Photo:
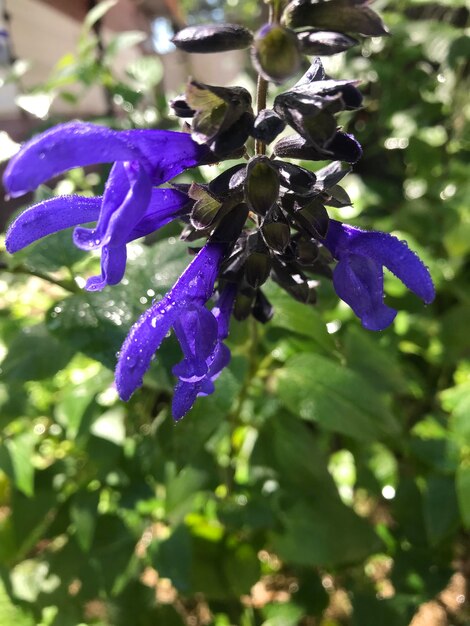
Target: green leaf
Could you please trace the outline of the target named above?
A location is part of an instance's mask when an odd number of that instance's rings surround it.
[[[16,487],[27,496],[32,496],[34,492],[34,475],[35,469],[32,462],[32,458],[36,442],[36,437],[31,433],[27,432],[5,441],[0,447],[0,467],[10,478]]]
[[[462,520],[465,527],[470,529],[470,465],[461,465],[458,469],[456,475],[456,491]]]
[[[148,90],[156,86],[161,81],[163,74],[163,67],[161,62],[157,57],[147,56],[142,56],[137,59],[127,66],[127,72],[129,76],[139,83],[143,87]]]
[[[65,367],[74,353],[69,346],[65,345],[50,333],[44,324],[37,325],[25,327],[16,335],[10,344],[8,352],[1,365],[1,372],[3,380],[11,382],[34,380],[41,380],[49,378]]]
[[[318,494],[316,503],[299,502],[286,510],[282,518],[284,529],[282,533],[276,533],[273,537],[273,547],[280,558],[299,565],[311,566],[334,567],[359,562],[375,551],[380,550],[381,544],[371,527],[338,500],[328,497],[328,493]]]
[[[249,594],[252,586],[260,579],[260,562],[258,558],[257,553],[253,546],[248,543],[241,543],[230,549],[223,562],[223,567],[226,578],[232,594],[238,597],[245,594]]]
[[[345,355],[348,364],[351,368],[364,376],[372,386],[379,390],[403,393],[408,387],[409,383],[398,363],[396,351],[391,347],[387,348],[381,347],[378,337],[354,325],[348,326],[344,343]]]
[[[70,508],[70,516],[75,528],[78,543],[84,552],[88,552],[92,544],[95,530],[98,512],[99,492],[85,492],[81,491],[73,497]]]
[[[190,586],[191,556],[191,537],[188,528],[183,524],[175,526],[169,538],[153,543],[151,548],[152,562],[161,577],[169,578],[177,589],[184,592],[188,591]]]
[[[302,354],[292,357],[277,374],[276,388],[280,399],[284,406],[304,419],[318,423],[326,430],[342,433],[364,441],[371,441],[386,436],[396,436],[400,433],[398,424],[384,400],[368,382],[365,378],[335,362],[315,354]]]
[[[435,545],[447,538],[458,528],[459,522],[459,513],[454,478],[445,476],[431,476],[427,482],[423,498],[424,516],[427,534],[431,545]]]
[[[90,30],[111,8],[117,4],[118,0],[104,0],[98,4],[88,12],[84,20],[83,25],[86,30]]]
[[[326,353],[330,354],[335,351],[335,345],[332,336],[328,334],[325,323],[318,312],[310,306],[296,301],[292,297],[271,281],[266,284],[263,290],[275,309],[274,315],[268,327],[282,328],[313,339],[320,349]]]
[[[19,607],[14,604],[9,597],[4,585],[0,579],[0,623],[5,625],[26,626],[34,626],[36,623],[35,619],[26,610]]]
[[[106,60],[110,61],[118,54],[122,51],[139,44],[146,40],[148,36],[145,32],[137,31],[126,31],[113,36],[105,50]]]
[[[186,513],[190,512],[195,494],[207,484],[208,476],[206,472],[195,467],[187,466],[181,470],[178,474],[167,482],[166,505],[166,510],[170,521],[174,524],[181,522]]]

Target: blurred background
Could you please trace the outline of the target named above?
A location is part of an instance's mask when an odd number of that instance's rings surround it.
[[[362,142],[364,155],[344,184],[354,204],[331,212],[332,217],[365,228],[388,231],[408,241],[430,268],[437,290],[436,302],[426,308],[391,275],[386,276],[387,301],[400,311],[392,328],[378,334],[367,332],[324,280],[316,307],[299,304],[271,283],[265,289],[276,310],[268,325],[231,322],[232,363],[217,382],[215,395],[200,399],[185,419],[175,425],[171,419],[172,365],[179,359],[177,343],[167,339],[140,390],[126,406],[118,400],[113,384],[114,357],[134,319],[171,286],[189,259],[177,225],[170,225],[153,237],[130,245],[128,270],[122,283],[98,293],[83,292],[84,278],[95,272],[100,260],[73,247],[70,231],[52,236],[11,257],[2,248],[0,267],[0,622],[4,626],[469,626],[470,555],[470,266],[469,99],[470,54],[469,11],[461,0],[378,0],[374,6],[391,30],[391,37],[370,39],[345,54],[323,59],[330,76],[361,79],[365,108],[339,119]],[[266,6],[253,0],[110,0],[0,0],[0,169],[31,135],[67,119],[81,118],[118,128],[178,128],[178,121],[169,114],[168,100],[182,92],[188,75],[212,84],[242,85],[254,92],[255,76],[246,51],[213,55],[187,55],[174,49],[170,36],[186,24],[220,21],[239,22],[256,31],[265,18]],[[16,212],[36,200],[63,193],[100,194],[108,168],[77,169],[27,197],[1,202],[0,223],[5,227]],[[183,175],[180,180],[211,180],[226,164]]]

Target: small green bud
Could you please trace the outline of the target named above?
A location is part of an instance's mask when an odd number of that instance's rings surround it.
[[[296,34],[292,31],[282,26],[275,24],[265,24],[255,35],[252,57],[253,63],[258,72],[267,80],[277,83],[281,83],[293,76],[300,69],[302,56],[301,58],[300,46]]]

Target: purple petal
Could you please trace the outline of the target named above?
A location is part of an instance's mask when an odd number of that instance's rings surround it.
[[[6,247],[9,253],[17,252],[37,240],[61,230],[81,224],[95,221],[98,219],[102,198],[98,197],[91,198],[80,196],[61,196],[52,198],[37,204],[24,211],[11,225],[6,235]]]
[[[55,127],[35,137],[24,145],[20,151],[11,159],[5,171],[4,178],[4,185],[10,195],[15,197],[33,190],[47,180],[71,168],[121,160],[132,160],[141,158],[139,150],[123,138],[118,131],[114,131],[109,128],[81,122],[70,122]]]
[[[401,280],[404,284],[427,304],[431,303],[435,296],[434,286],[429,271],[415,252],[410,249],[407,243],[390,234],[379,232],[362,232],[357,234],[354,243],[354,251],[358,254],[368,256],[387,268]]]
[[[139,222],[134,228],[128,240],[129,241],[146,236],[154,232],[170,222],[174,219],[187,215],[191,201],[187,194],[173,189],[166,188],[162,189],[153,189],[150,202],[144,215]]]
[[[139,161],[152,178],[153,184],[160,184],[186,169],[209,159],[208,149],[195,143],[189,134],[162,130],[141,130],[115,131],[105,127],[83,122],[70,122],[55,127],[35,137],[24,145],[20,151],[11,159],[4,173],[4,186],[10,195],[16,197],[34,189],[44,182],[72,168],[117,161]]]
[[[79,248],[87,250],[107,245],[113,246],[122,246],[128,241],[134,227],[145,214],[151,197],[151,184],[147,175],[137,162],[117,162],[112,169],[105,190],[101,213],[95,229],[76,228],[74,234],[74,242]]]
[[[192,407],[198,395],[198,389],[197,385],[179,380],[175,388],[172,403],[172,414],[175,421],[177,421],[183,417]]]
[[[221,244],[208,243],[198,254],[186,269],[170,291],[160,302],[156,303],[141,316],[131,329],[122,347],[115,375],[117,388],[121,399],[128,400],[134,391],[142,385],[143,377],[149,366],[153,355],[160,345],[165,336],[182,312],[197,305],[203,305],[213,293],[214,285],[225,250],[225,246]]]
[[[161,130],[129,130],[120,132],[131,145],[135,145],[146,160],[150,165],[150,169],[146,168],[152,179],[152,183],[155,187],[171,179],[188,168],[208,162],[213,162],[214,158],[207,146],[198,144],[194,141],[189,133]]]
[[[396,311],[385,305],[383,301],[384,294],[383,289],[383,273],[380,265],[365,257],[350,254],[341,259],[333,272],[333,281],[336,292],[340,298],[350,306],[354,312],[361,320],[362,325],[367,329],[377,331],[382,330],[392,323],[396,315]]]
[[[212,313],[216,319],[218,324],[218,339],[225,339],[229,333],[229,324],[232,311],[237,290],[236,285],[229,283],[224,288],[221,293],[216,305],[212,310]]]
[[[184,357],[183,361],[176,365],[173,369],[173,374],[183,380],[190,382],[194,382],[199,380],[207,373],[208,369],[206,362],[214,350],[217,339],[217,332],[218,328],[216,319],[211,312],[207,310],[203,305],[195,309],[184,311],[174,325],[175,332],[183,352]]]
[[[325,243],[335,258],[341,259],[344,254],[353,253],[367,257],[386,267],[400,279],[404,284],[427,304],[433,301],[435,295],[435,291],[429,271],[416,254],[408,247],[407,243],[389,234],[376,231],[366,231],[340,223],[331,219]]]
[[[108,285],[114,285],[119,283],[123,278],[125,271],[127,254],[125,245],[114,247],[104,246],[101,251],[101,275],[92,277],[87,280],[85,287],[86,291],[99,291]]]

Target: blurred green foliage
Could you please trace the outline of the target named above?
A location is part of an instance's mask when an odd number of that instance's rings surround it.
[[[328,284],[322,286],[317,308],[299,304],[271,284],[267,292],[277,311],[267,326],[232,322],[229,344],[234,360],[218,381],[215,395],[200,400],[184,420],[175,426],[168,411],[172,390],[171,366],[179,360],[176,341],[167,339],[142,388],[127,405],[119,402],[111,380],[115,355],[133,319],[172,285],[189,258],[174,226],[167,227],[154,241],[133,243],[124,283],[98,294],[81,291],[79,277],[91,272],[99,260],[72,248],[70,232],[53,236],[6,260],[0,282],[2,355],[0,393],[0,623],[9,626],[155,626],[298,626],[406,626],[422,604],[429,602],[445,621],[420,620],[416,626],[470,623],[466,589],[470,568],[470,549],[465,532],[470,526],[470,348],[469,319],[470,185],[468,177],[469,83],[469,38],[464,29],[468,14],[458,1],[432,5],[418,0],[380,4],[393,37],[365,42],[362,55],[355,50],[326,66],[332,74],[361,79],[367,106],[347,122],[364,146],[364,157],[346,183],[355,206],[334,211],[337,218],[401,235],[429,264],[439,296],[427,310],[391,276],[387,276],[388,301],[401,310],[393,327],[378,335],[366,332]],[[142,88],[112,79],[112,51],[134,40],[121,34],[99,59],[95,54],[96,40],[61,62],[45,92],[102,81],[121,107],[119,125],[138,126],[149,120],[167,125],[161,98],[153,89],[160,78],[158,61],[148,57],[132,70],[155,100],[141,105]],[[53,191],[91,193],[102,185],[99,175],[76,170]],[[246,2],[246,20],[255,15],[257,4]]]

